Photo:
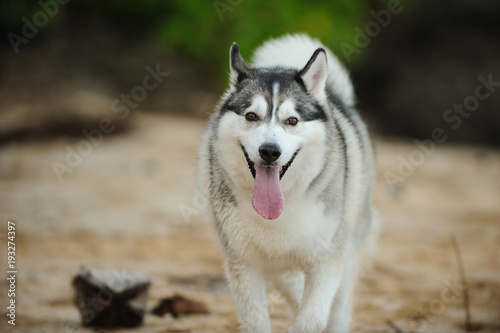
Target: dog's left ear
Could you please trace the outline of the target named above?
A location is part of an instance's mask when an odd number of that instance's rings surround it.
[[[234,42],[230,50],[230,78],[232,85],[236,85],[248,76],[249,68],[248,66],[242,57],[240,53],[238,45]]]
[[[322,48],[318,48],[314,53],[306,65],[299,73],[300,76],[306,87],[308,92],[319,101],[326,98],[325,88],[328,70],[327,65],[327,60],[326,51]]]

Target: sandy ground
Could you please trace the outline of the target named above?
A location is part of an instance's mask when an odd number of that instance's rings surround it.
[[[17,222],[16,239],[17,276],[16,291],[16,327],[7,324],[6,310],[8,285],[4,277],[0,283],[0,332],[93,332],[80,326],[79,314],[72,301],[71,280],[81,266],[145,272],[152,279],[147,308],[152,309],[160,299],[177,293],[206,302],[210,310],[208,315],[187,316],[176,320],[168,315],[162,318],[147,314],[142,327],[131,330],[116,330],[112,332],[237,332],[237,319],[232,301],[225,284],[220,264],[220,255],[210,231],[202,221],[194,185],[194,169],[196,145],[204,125],[203,121],[182,117],[141,115],[136,118],[134,129],[129,132],[106,137],[78,162],[59,181],[51,165],[55,161],[64,164],[70,150],[89,147],[85,139],[61,139],[37,143],[11,143],[0,147],[0,268],[5,278],[7,269],[7,219],[13,219]],[[392,192],[384,177],[386,172],[397,172],[401,157],[407,159],[416,148],[414,143],[376,139],[379,163],[378,178],[374,198],[382,223],[380,239],[373,267],[362,279],[358,288],[352,332],[397,332],[386,323],[389,319],[404,332],[464,332],[464,306],[456,259],[450,239],[454,234],[461,248],[469,289],[472,320],[480,332],[500,332],[500,152],[472,147],[440,146]],[[283,332],[291,321],[280,296],[271,291],[269,304],[274,332]]]

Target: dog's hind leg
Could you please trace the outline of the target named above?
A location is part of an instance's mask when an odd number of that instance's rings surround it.
[[[304,294],[299,309],[298,313],[294,320],[292,325],[288,327],[286,333],[314,333],[323,332],[327,326],[330,313],[331,306],[342,278],[342,262],[336,258],[328,261],[320,261],[315,263],[306,269],[305,274]]]
[[[298,310],[301,302],[304,290],[304,273],[300,271],[288,271],[284,273],[277,273],[272,276],[274,286],[279,290],[285,299],[290,311],[293,319],[298,314]]]
[[[343,276],[331,307],[330,314],[327,326],[323,333],[348,333],[351,319],[352,296],[354,287],[356,285],[358,270],[358,264],[355,260],[344,263],[344,269]]]

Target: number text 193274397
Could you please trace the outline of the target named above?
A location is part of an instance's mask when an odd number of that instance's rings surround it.
[[[9,220],[7,224],[7,230],[8,228],[7,237],[7,278],[9,287],[7,296],[9,300],[7,310],[8,323],[15,326],[16,312],[16,277],[17,273],[16,262],[16,246],[15,242],[16,234],[16,223]]]

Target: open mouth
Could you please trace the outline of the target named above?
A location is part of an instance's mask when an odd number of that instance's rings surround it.
[[[254,183],[252,195],[252,205],[256,212],[264,218],[270,220],[277,219],[283,211],[285,199],[280,187],[280,182],[283,177],[295,158],[299,150],[297,150],[286,164],[280,167],[279,165],[264,165],[256,164],[251,161],[244,147],[241,145],[245,157],[250,170],[254,179]]]
[[[280,168],[279,175],[279,176],[280,181],[294,160],[300,149],[298,149],[287,163]],[[255,179],[256,175],[255,163],[251,161],[248,155],[248,154],[243,146],[241,146],[242,149],[253,178]]]

